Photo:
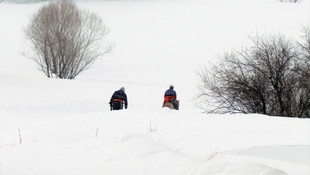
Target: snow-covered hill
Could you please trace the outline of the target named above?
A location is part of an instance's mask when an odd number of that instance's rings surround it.
[[[2,2],[0,6],[0,175],[56,175],[102,174],[115,175],[132,174],[181,175],[185,174],[198,175],[280,175],[284,174],[297,175],[310,175],[310,120],[280,117],[271,117],[255,114],[246,115],[242,114],[226,115],[204,114],[196,108],[194,98],[197,94],[198,78],[196,74],[204,63],[208,67],[210,62],[216,62],[217,56],[233,48],[238,48],[249,43],[248,37],[268,33],[281,33],[294,39],[299,39],[302,25],[310,24],[310,0],[304,0],[296,4],[279,2],[271,0],[232,1],[226,0],[216,1],[188,0],[174,1],[106,1],[102,2],[90,1],[79,2],[78,6],[99,13],[110,28],[110,34],[106,39],[115,47],[111,53],[94,64],[92,69],[82,73],[76,80],[46,79],[41,72],[37,71],[34,62],[23,56],[25,45],[22,27],[26,26],[30,15],[39,9],[44,3],[30,4],[14,4]],[[129,109],[122,111],[109,111],[108,102],[113,92],[124,85],[129,101]],[[181,103],[179,112],[161,108],[164,91],[173,83]]]

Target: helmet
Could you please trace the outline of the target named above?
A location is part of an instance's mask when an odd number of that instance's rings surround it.
[[[124,92],[125,92],[125,88],[123,87],[121,87],[120,90]]]
[[[174,87],[174,85],[170,85],[170,87],[168,88],[173,89]]]

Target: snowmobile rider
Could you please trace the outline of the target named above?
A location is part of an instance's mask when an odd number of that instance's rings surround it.
[[[177,95],[175,91],[174,90],[174,86],[172,85],[170,85],[169,89],[165,91],[164,98],[164,105],[167,101],[168,102],[172,103],[175,109],[178,110],[179,108],[179,106],[176,100],[177,99]]]
[[[123,105],[125,105],[125,109],[127,109],[128,105],[127,99],[127,95],[125,93],[125,89],[126,88],[122,87],[120,89],[114,92],[111,98],[109,104],[110,104],[110,108],[111,112],[113,110],[119,110],[123,109]]]

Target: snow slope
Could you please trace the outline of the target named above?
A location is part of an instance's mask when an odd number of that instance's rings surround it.
[[[271,117],[255,114],[207,115],[195,108],[193,98],[198,94],[196,87],[199,82],[196,73],[203,63],[209,66],[209,62],[216,62],[217,56],[229,50],[249,43],[248,36],[269,33],[281,33],[294,39],[299,39],[302,25],[309,24],[310,0],[304,0],[296,4],[278,2],[270,0],[259,1],[229,0],[214,1],[206,0],[186,0],[172,1],[83,1],[78,3],[79,7],[89,9],[100,14],[111,31],[106,39],[114,46],[113,52],[95,63],[91,69],[83,73],[74,81],[67,80],[47,79],[37,70],[34,63],[22,55],[26,48],[22,29],[27,23],[30,15],[40,8],[44,3],[30,4],[0,3],[0,175],[23,175],[102,174],[117,175],[132,174],[180,175],[184,174],[203,175],[280,175],[284,174],[297,175],[310,175],[310,119]],[[108,102],[113,92],[124,85],[129,101],[129,110],[109,112]],[[164,91],[173,83],[181,103],[179,112],[161,108]]]

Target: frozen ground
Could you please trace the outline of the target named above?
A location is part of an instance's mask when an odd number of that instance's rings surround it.
[[[270,117],[256,114],[210,115],[203,114],[195,107],[193,99],[197,93],[198,80],[196,73],[202,65],[216,61],[218,55],[233,48],[238,48],[249,44],[248,37],[267,33],[280,33],[297,40],[301,35],[301,26],[310,23],[310,0],[304,0],[297,4],[281,3],[271,0],[239,0],[231,1],[227,0],[215,1],[190,0],[172,1],[84,1],[78,3],[79,7],[88,9],[101,15],[111,31],[106,39],[114,46],[113,52],[94,64],[93,68],[83,73],[74,81],[67,80],[47,79],[36,68],[34,63],[22,54],[26,49],[22,29],[27,23],[30,15],[40,8],[44,3],[26,4],[0,3],[0,175],[63,175],[96,174],[121,175],[125,174],[188,175],[310,175],[310,120],[280,117]],[[122,111],[109,111],[108,102],[113,92],[124,85],[129,101],[129,109]],[[164,91],[173,83],[181,103],[179,112],[161,108]]]

